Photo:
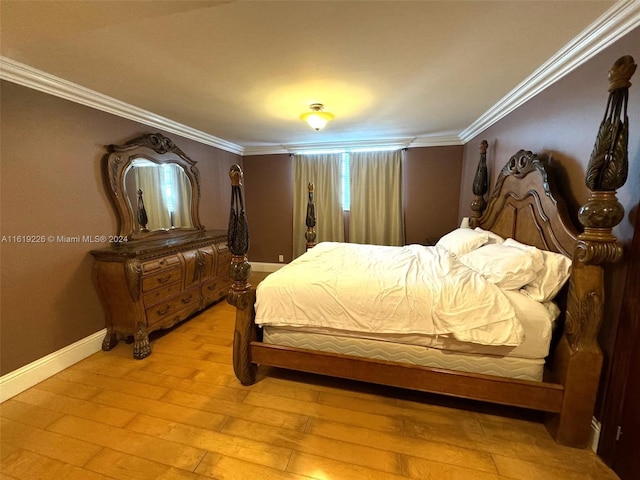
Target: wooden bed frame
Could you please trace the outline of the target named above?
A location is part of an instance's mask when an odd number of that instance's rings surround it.
[[[564,202],[555,186],[553,169],[546,158],[523,150],[512,157],[500,173],[485,210],[484,196],[486,189],[486,141],[481,146],[480,162],[474,183],[474,199],[470,224],[542,249],[561,253],[573,258],[572,274],[559,303],[566,304],[563,321],[564,327],[545,366],[544,380],[539,382],[441,369],[261,343],[259,330],[254,323],[256,290],[248,283],[251,268],[245,255],[250,245],[242,198],[242,171],[237,165],[231,169],[232,201],[228,244],[233,256],[230,271],[234,282],[227,301],[237,307],[233,365],[237,377],[245,386],[255,382],[258,364],[471,399],[548,412],[546,426],[558,443],[578,447],[587,446],[602,364],[602,353],[596,339],[603,316],[604,288],[603,264],[619,261],[623,251],[611,231],[623,218],[624,212],[614,192],[625,183],[627,170],[626,141],[626,102],[630,78],[636,66],[630,56],[619,59],[610,72],[610,97],[587,173],[587,184],[593,193],[578,214],[584,229],[583,234],[573,225]],[[313,211],[313,194],[310,186],[309,211]]]

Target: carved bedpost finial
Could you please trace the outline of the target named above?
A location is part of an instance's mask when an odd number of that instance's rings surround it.
[[[610,88],[605,114],[598,132],[595,145],[587,169],[585,183],[591,191],[591,196],[579,211],[579,219],[586,231],[579,237],[579,253],[581,262],[596,264],[617,262],[622,257],[622,249],[611,231],[624,217],[624,209],[617,199],[615,191],[626,183],[628,168],[628,119],[627,114],[628,90],[631,85],[630,79],[637,67],[632,56],[623,56],[616,61],[609,73]]]
[[[316,217],[314,201],[314,185],[311,181],[308,184],[308,200],[306,216],[306,222],[307,230],[305,233],[305,237],[307,242],[306,245],[307,250],[314,247],[316,244],[316,233],[315,229],[316,221]]]
[[[579,210],[579,219],[584,227],[584,232],[578,236],[571,276],[580,279],[570,282],[566,317],[565,334],[572,351],[599,352],[597,337],[604,312],[603,264],[618,262],[622,258],[623,250],[612,230],[624,217],[624,209],[616,197],[616,189],[622,187],[626,181],[628,168],[628,123],[627,110],[629,81],[636,68],[633,58],[628,55],[617,60],[609,73],[610,86],[609,95],[604,118],[601,123],[586,174],[586,184],[591,191],[589,199]]]
[[[472,213],[470,220],[470,227],[475,228],[478,224],[478,220],[482,214],[487,204],[484,196],[488,189],[488,175],[486,161],[486,153],[488,146],[488,142],[484,139],[480,145],[480,159],[477,168],[473,184],[473,192],[475,197],[471,204]]]
[[[620,89],[628,89],[631,85],[630,80],[634,73],[637,67],[632,56],[627,55],[619,58],[610,69],[608,77],[610,82],[609,92]]]
[[[631,56],[624,56],[617,60],[609,73],[610,84],[608,101],[604,117],[601,123],[586,174],[586,186],[593,191],[614,191],[622,186],[626,181],[628,170],[628,119],[627,115],[628,95],[628,90],[631,85],[630,80],[636,68],[636,64]]]
[[[239,165],[235,164],[230,168],[229,175],[230,178],[232,187],[238,187],[242,186],[243,174],[243,173]]]
[[[229,249],[232,254],[232,259],[230,267],[230,277],[234,280],[228,295],[227,299],[230,304],[237,306],[238,300],[241,295],[249,290],[251,286],[248,281],[251,273],[251,266],[248,261],[246,254],[249,248],[249,242],[248,225],[245,212],[241,187],[242,185],[243,173],[241,169],[238,165],[233,165],[230,170],[229,175],[232,187],[231,202],[227,244]]]

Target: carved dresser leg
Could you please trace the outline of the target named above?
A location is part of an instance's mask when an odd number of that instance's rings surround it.
[[[118,341],[116,333],[114,332],[112,328],[107,328],[107,332],[104,339],[103,338],[102,346],[102,350],[104,351],[108,351],[112,349],[117,343]]]
[[[148,332],[146,326],[143,322],[138,322],[136,326],[136,331],[134,336],[133,357],[136,359],[141,359],[145,358],[151,354],[151,350],[149,341]]]

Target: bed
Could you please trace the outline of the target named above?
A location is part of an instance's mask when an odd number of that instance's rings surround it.
[[[436,246],[411,245],[403,247],[365,246],[327,242],[316,245],[313,188],[309,186],[306,253],[269,277],[255,289],[248,282],[251,269],[247,256],[249,237],[242,196],[242,171],[238,165],[231,168],[232,195],[228,245],[233,255],[230,272],[234,282],[227,299],[236,309],[233,365],[237,377],[245,386],[255,382],[259,364],[543,411],[549,431],[558,443],[578,447],[587,445],[602,363],[597,334],[602,320],[604,296],[603,265],[620,260],[623,252],[611,230],[625,215],[614,193],[626,181],[626,103],[629,80],[635,68],[632,57],[621,57],[610,71],[610,97],[587,171],[587,185],[593,193],[579,212],[582,232],[574,225],[554,181],[557,174],[547,158],[522,149],[511,157],[500,172],[487,203],[484,199],[487,181],[485,141],[480,146],[480,160],[473,186],[474,198],[469,228],[459,228],[442,237]],[[511,270],[495,267],[507,251],[514,253]]]

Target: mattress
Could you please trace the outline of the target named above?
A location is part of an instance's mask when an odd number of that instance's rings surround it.
[[[274,344],[361,357],[408,363],[416,365],[467,372],[479,373],[526,380],[541,381],[544,367],[544,359],[535,359],[467,353],[428,347],[361,338],[303,332],[281,327],[265,327],[263,339],[264,344]]]
[[[495,375],[512,378],[540,381],[543,373],[545,358],[548,354],[555,323],[559,313],[558,307],[552,303],[541,304],[515,291],[510,291],[505,294],[524,330],[524,342],[517,346],[485,345],[459,341],[453,337],[445,335],[430,336],[426,335],[378,334],[346,331],[324,328],[265,326],[263,339],[265,343],[378,359],[403,362],[436,368]]]

